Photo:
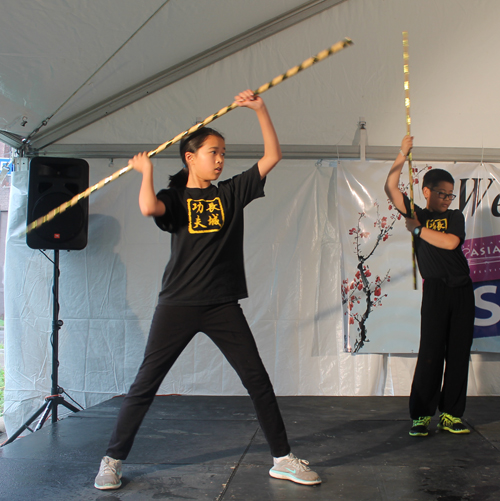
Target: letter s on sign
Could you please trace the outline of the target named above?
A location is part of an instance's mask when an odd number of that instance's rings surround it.
[[[483,294],[496,294],[497,288],[498,287],[491,285],[476,288],[474,292],[475,296],[475,303],[477,308],[488,311],[492,314],[487,318],[475,318],[475,325],[484,327],[493,325],[497,324],[500,320],[500,306],[493,302],[484,300],[482,297]]]

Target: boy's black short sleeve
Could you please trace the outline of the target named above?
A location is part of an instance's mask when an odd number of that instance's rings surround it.
[[[460,239],[460,243],[454,250],[443,249],[432,245],[421,238],[415,238],[415,250],[421,275],[423,279],[440,278],[451,287],[458,287],[471,283],[469,265],[462,251],[462,245],[465,240],[465,218],[460,210],[448,210],[443,213],[433,212],[415,205],[415,213],[421,225],[432,230],[456,235]],[[410,214],[410,201],[405,194],[404,199],[406,211],[405,217]]]

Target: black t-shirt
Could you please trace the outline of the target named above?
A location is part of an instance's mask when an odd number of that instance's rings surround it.
[[[163,189],[156,195],[165,205],[166,211],[163,216],[154,218],[156,223],[162,230],[171,232],[171,255],[163,276],[159,300],[161,304],[190,305],[203,305],[216,304],[241,299],[248,296],[245,277],[243,247],[244,223],[243,208],[254,199],[264,196],[265,177],[262,181],[256,163],[252,168],[228,180],[220,182],[207,188]]]
[[[465,239],[465,218],[460,210],[448,210],[442,213],[434,212],[415,205],[414,209],[418,219],[423,227],[455,235],[460,238],[460,243],[454,250],[443,249],[432,245],[420,238],[415,238],[415,248],[419,269],[423,279],[440,278],[450,287],[460,287],[471,282],[469,266],[462,250],[462,245]],[[403,196],[407,213],[410,214],[410,202],[407,196]]]

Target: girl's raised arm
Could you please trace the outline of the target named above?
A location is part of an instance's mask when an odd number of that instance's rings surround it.
[[[147,152],[136,154],[129,162],[138,172],[142,173],[142,182],[139,195],[139,205],[141,212],[144,216],[162,216],[165,212],[165,204],[157,199],[153,179],[153,166]]]
[[[264,178],[275,166],[282,158],[281,150],[277,135],[267,109],[261,97],[254,94],[252,90],[245,90],[235,97],[238,106],[251,108],[256,112],[262,132],[264,144],[264,155],[258,162],[258,167],[261,177]]]

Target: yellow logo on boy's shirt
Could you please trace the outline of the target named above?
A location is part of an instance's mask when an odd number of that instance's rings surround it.
[[[433,230],[443,232],[447,230],[447,219],[431,219],[433,220],[428,220],[426,223],[426,227]]]
[[[187,204],[189,220],[189,225],[188,229],[190,233],[198,233],[217,232],[224,226],[224,212],[220,198],[217,197],[212,200],[198,200],[188,199]]]

